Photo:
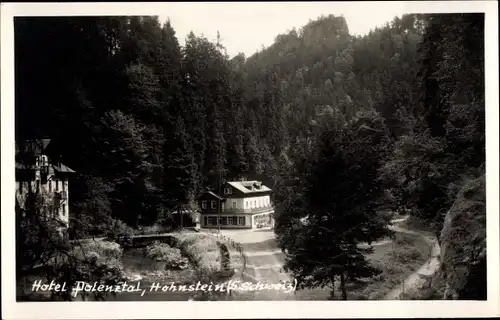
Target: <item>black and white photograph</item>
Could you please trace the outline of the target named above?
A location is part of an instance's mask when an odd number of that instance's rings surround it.
[[[487,29],[494,26],[498,47],[498,15],[495,2],[478,1],[477,10],[432,11],[431,1],[427,6],[396,1],[388,3],[284,2],[169,3],[141,4],[126,13],[118,2],[105,11],[80,2],[91,11],[66,11],[60,2],[53,13],[38,3],[44,14],[9,15],[11,39],[4,42],[6,31],[2,31],[2,45],[13,45],[8,70],[2,58],[2,204],[2,281],[2,292],[9,285],[7,300],[27,317],[32,306],[43,306],[47,319],[70,314],[55,312],[61,306],[71,309],[75,302],[87,302],[74,317],[90,317],[85,310],[101,304],[119,302],[138,316],[147,309],[140,302],[190,302],[178,308],[196,315],[197,302],[228,302],[236,309],[245,303],[283,301],[301,310],[303,301],[333,303],[329,313],[353,301],[426,303],[446,300],[484,303],[478,314],[499,315],[498,290],[498,56],[487,56]],[[354,317],[363,307],[358,304],[350,312]],[[475,1],[456,2],[474,8]],[[391,315],[389,304],[384,304],[384,315]],[[497,91],[492,100],[485,89]],[[216,317],[226,317],[218,306]],[[472,310],[464,304],[456,310]],[[497,82],[487,82],[487,74]]]

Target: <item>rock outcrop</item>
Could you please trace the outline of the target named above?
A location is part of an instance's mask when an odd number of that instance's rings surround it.
[[[441,276],[446,286],[443,299],[480,300],[486,299],[486,199],[485,175],[478,178],[468,181],[458,193],[453,205],[446,215],[440,239],[441,245]]]

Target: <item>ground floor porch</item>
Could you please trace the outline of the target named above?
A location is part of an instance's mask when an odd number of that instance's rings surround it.
[[[221,215],[213,214],[203,214],[201,218],[200,224],[202,228],[210,228],[233,229],[257,229],[274,227],[273,209],[269,211],[264,213],[254,214],[219,214]]]

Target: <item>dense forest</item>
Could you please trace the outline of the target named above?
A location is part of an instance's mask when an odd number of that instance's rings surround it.
[[[376,239],[389,233],[381,209],[409,212],[411,216],[427,223],[440,238],[457,240],[453,227],[445,223],[447,211],[457,206],[457,195],[468,196],[464,189],[485,175],[484,72],[484,18],[482,14],[411,15],[399,17],[364,36],[351,36],[345,18],[332,15],[324,16],[276,37],[274,44],[246,58],[243,53],[229,58],[221,41],[212,42],[191,32],[182,46],[171,23],[159,21],[156,17],[106,17],[16,18],[15,31],[16,67],[16,139],[52,138],[53,154],[78,173],[71,183],[71,237],[82,237],[103,234],[109,226],[119,222],[132,228],[161,222],[168,224],[170,213],[181,206],[191,205],[199,194],[208,187],[216,190],[221,181],[246,176],[261,176],[275,190],[276,232],[280,245],[292,255],[288,266],[303,283],[311,286],[368,275],[374,272],[363,258],[364,251],[352,249],[349,244]],[[477,235],[463,238],[463,264],[469,263],[466,241],[485,248],[485,206],[472,214],[455,212],[455,219],[473,220]],[[486,289],[466,290],[459,285],[458,297],[484,297]],[[352,254],[340,261],[320,258],[326,246],[334,258],[348,251]],[[485,272],[475,270],[476,283],[484,282]],[[484,255],[475,258],[484,269]],[[327,239],[339,245],[325,245]],[[485,193],[483,183],[478,192]]]

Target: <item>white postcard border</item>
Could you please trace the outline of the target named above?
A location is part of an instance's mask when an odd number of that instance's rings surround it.
[[[155,15],[159,8],[175,5],[206,6],[208,21],[210,10],[218,10],[229,3],[21,3],[2,3],[1,9],[1,118],[2,156],[1,160],[2,198],[1,232],[2,242],[2,319],[93,319],[176,318],[180,319],[195,318],[310,318],[425,317],[479,317],[500,315],[499,244],[499,165],[498,156],[499,152],[498,55],[498,9],[496,1],[428,1],[402,2],[343,2],[334,4],[340,14],[347,7],[355,7],[369,15],[373,14],[387,6],[403,3],[407,13],[485,12],[486,129],[487,227],[487,251],[488,301],[348,301],[344,302],[330,301],[208,302],[62,302],[55,303],[39,302],[19,303],[15,301],[15,276],[14,179],[14,47],[13,16],[26,16],[135,15]],[[240,6],[273,5],[272,3],[241,3]],[[295,5],[314,5],[314,1],[309,3],[295,3]],[[370,6],[377,9],[369,10]]]

